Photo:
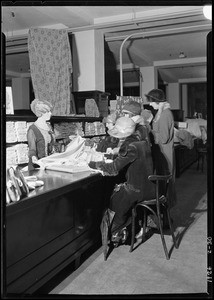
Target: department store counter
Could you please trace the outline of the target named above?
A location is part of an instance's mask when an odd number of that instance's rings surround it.
[[[44,186],[38,187],[29,194],[29,196],[15,203],[9,204],[6,208],[6,279],[7,293],[23,294],[21,293],[31,294],[42,286],[55,275],[74,260],[77,268],[82,253],[96,243],[101,243],[100,225],[104,209],[107,207],[111,191],[114,183],[114,179],[108,177],[104,177],[98,173],[83,172],[73,174],[47,170],[38,170],[24,176],[31,175],[36,175],[38,179],[44,181]]]

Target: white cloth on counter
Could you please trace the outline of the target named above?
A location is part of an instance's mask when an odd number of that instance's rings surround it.
[[[201,128],[199,127],[203,126],[206,130],[207,126],[207,120],[201,119],[186,119],[187,124],[188,122],[187,131],[189,132],[194,136],[198,138],[201,138]]]
[[[52,170],[68,172],[73,173],[86,171],[97,172],[103,173],[98,170],[91,169],[87,164],[92,160],[103,160],[104,154],[97,152],[89,147],[85,145],[85,139],[80,136],[76,136],[67,146],[65,152],[61,153],[55,153],[49,156],[43,158],[37,161],[41,168]]]
[[[187,130],[183,129],[179,129],[179,130],[175,128],[174,129],[174,143],[178,143],[187,147],[187,148],[192,149],[194,146],[194,139],[192,135]]]

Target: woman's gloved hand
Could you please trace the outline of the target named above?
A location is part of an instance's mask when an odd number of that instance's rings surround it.
[[[96,164],[96,162],[94,161],[90,161],[88,165],[89,167],[93,169],[97,169]]]
[[[88,165],[90,168],[95,169],[99,169],[100,165],[104,164],[103,163],[103,161],[95,161],[97,162],[93,161],[90,161]]]
[[[113,149],[111,148],[107,148],[106,150],[106,154],[113,154]]]
[[[34,155],[32,158],[32,163],[37,165],[41,168],[39,169],[45,169],[45,164],[40,160],[38,160]]]

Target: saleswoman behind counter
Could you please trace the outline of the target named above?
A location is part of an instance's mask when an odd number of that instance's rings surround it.
[[[34,99],[31,104],[31,109],[34,114],[38,117],[36,121],[29,127],[27,134],[27,138],[29,150],[28,157],[29,155],[28,171],[33,170],[35,167],[40,166],[40,162],[37,161],[42,158],[50,155],[56,152],[60,152],[56,146],[56,137],[53,130],[51,126],[47,121],[49,121],[51,117],[52,113],[52,109],[53,107],[51,103],[47,101],[42,101],[38,99]]]

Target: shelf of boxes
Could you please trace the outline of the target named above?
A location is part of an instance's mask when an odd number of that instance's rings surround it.
[[[27,130],[29,126],[30,126],[32,122],[20,121],[9,121],[7,122],[6,123],[6,141],[7,145],[6,152],[6,162],[7,166],[19,164],[23,164],[28,163],[28,153],[27,134]]]
[[[34,123],[36,117],[26,116],[16,116],[8,115],[6,120],[6,161],[7,165],[11,165],[22,164],[28,163],[28,152],[27,135],[27,131],[30,125]],[[102,122],[102,118],[82,117],[60,117],[52,117],[51,124],[57,134],[63,138],[78,134],[83,137],[87,139],[87,143],[91,138],[93,143],[106,134],[105,126]]]

